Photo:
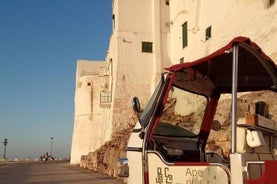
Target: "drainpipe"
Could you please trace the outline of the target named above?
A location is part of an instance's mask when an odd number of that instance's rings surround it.
[[[151,85],[151,91],[153,92],[155,88],[157,83],[159,80],[163,69],[162,68],[163,57],[162,54],[162,34],[161,15],[161,1],[157,0],[154,0],[152,5],[153,9],[153,15],[152,13],[153,19],[152,18],[153,24],[153,45],[154,47],[153,52],[154,50],[153,57],[154,62],[153,71],[153,75]]]
[[[195,19],[195,24],[192,30],[193,33],[196,33],[200,30],[199,27],[200,14],[201,0],[197,0],[196,5],[196,9],[195,16],[196,14]]]

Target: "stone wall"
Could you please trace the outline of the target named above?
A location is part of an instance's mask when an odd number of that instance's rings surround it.
[[[106,144],[100,147],[100,148],[93,152],[91,152],[87,155],[83,155],[81,159],[80,166],[81,167],[86,168],[90,170],[103,173],[116,178],[117,176],[117,159],[120,157],[126,157],[126,153],[127,143],[133,128],[129,128],[124,130],[125,131],[114,133],[112,136],[112,140],[105,143]],[[124,181],[124,178],[118,178],[119,180]]]
[[[231,105],[230,98],[228,97],[219,102],[219,105],[215,116],[215,120],[218,120],[221,124],[221,130],[216,132],[212,130],[209,137],[208,144],[206,148],[207,150],[216,152],[221,155],[228,160],[231,147]],[[245,94],[239,97],[237,103],[238,106],[237,115],[238,118],[244,118],[246,113],[255,113],[255,103],[260,101],[264,101],[269,107],[268,112],[269,110],[270,119],[277,121],[277,93],[272,92],[268,91],[259,91],[261,92],[256,92]]]

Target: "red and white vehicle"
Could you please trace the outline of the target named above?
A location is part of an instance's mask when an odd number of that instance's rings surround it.
[[[119,158],[120,169],[119,176],[128,177],[128,184],[216,184],[230,183],[234,184],[253,183],[277,183],[277,161],[274,161],[273,146],[274,138],[277,134],[275,122],[259,115],[253,114],[238,123],[237,112],[237,93],[265,90],[277,91],[277,67],[267,55],[254,43],[250,39],[243,37],[237,37],[228,44],[210,55],[192,62],[174,65],[166,68],[167,72],[163,74],[157,87],[143,112],[141,114],[138,97],[133,99],[133,108],[137,112],[139,121],[133,130],[128,143],[127,158]],[[219,100],[222,94],[231,94],[232,111],[231,116],[232,135],[231,152],[227,160],[215,153],[206,151],[206,145],[210,133],[213,128],[219,129],[214,118]],[[263,146],[268,148],[262,157],[255,148]],[[252,135],[249,140],[247,133]],[[265,140],[264,135],[270,138]]]

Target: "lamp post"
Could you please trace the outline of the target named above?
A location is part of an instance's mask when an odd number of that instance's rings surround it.
[[[54,137],[49,138],[51,139],[50,153],[50,156],[54,156],[52,155],[53,145],[53,141]]]
[[[6,147],[8,143],[8,139],[6,138],[5,138],[3,143],[4,145],[4,152],[3,159],[6,159]]]

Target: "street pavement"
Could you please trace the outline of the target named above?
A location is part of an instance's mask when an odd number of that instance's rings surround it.
[[[106,175],[95,172],[72,165],[69,164],[69,162],[54,162],[37,162],[15,163],[10,163],[6,164],[0,163],[0,184],[123,184],[114,178],[110,177]]]

